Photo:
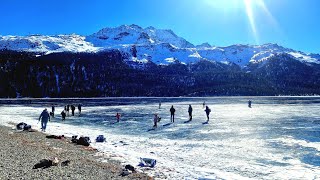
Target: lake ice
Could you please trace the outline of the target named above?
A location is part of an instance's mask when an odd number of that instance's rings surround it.
[[[56,117],[47,125],[47,133],[58,135],[64,134],[69,136],[74,135],[90,136],[92,142],[98,135],[103,134],[108,141],[104,143],[92,143],[100,152],[102,162],[109,158],[118,160],[125,164],[138,165],[140,157],[153,158],[157,160],[156,168],[149,170],[140,167],[140,170],[161,179],[296,179],[320,179],[320,97],[215,97],[213,98],[120,98],[88,99],[31,99],[31,105],[29,100],[10,100],[4,99],[0,100],[0,124],[6,125],[10,122],[18,123],[23,122],[30,124],[36,129],[40,129],[40,123],[36,124],[39,116],[45,106],[50,112],[52,103],[56,104]],[[62,122],[60,113],[66,104],[83,104],[81,117],[76,109],[76,116],[69,116]],[[153,125],[153,113],[158,113],[162,119],[155,131],[148,131]],[[202,105],[204,101],[211,109],[210,120],[208,124],[202,125],[207,119]],[[176,110],[175,123],[168,126],[162,125],[170,122],[170,108],[172,104]],[[188,118],[188,107],[190,103],[193,108],[193,120],[189,123],[184,123]],[[122,116],[119,123],[114,123],[116,120],[115,115],[118,111]],[[248,108],[247,103],[248,99],[252,99],[252,108]],[[159,110],[159,101],[162,105]]]

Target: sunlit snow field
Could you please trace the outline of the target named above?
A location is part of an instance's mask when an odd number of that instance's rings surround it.
[[[29,100],[0,100],[0,124],[6,125],[10,122],[25,122],[32,125],[36,129],[40,129],[40,124],[37,124],[37,119],[45,106],[51,112],[51,103],[56,104],[56,117],[48,124],[47,133],[59,135],[64,134],[69,136],[74,135],[90,136],[92,142],[97,135],[103,134],[107,138],[107,143],[92,143],[100,152],[96,154],[105,162],[109,158],[118,160],[125,164],[138,165],[140,157],[156,158],[157,164],[154,169],[140,169],[160,179],[286,179],[320,179],[320,97],[216,97],[214,98],[117,98],[95,99],[31,99],[31,105]],[[70,116],[62,122],[60,112],[67,103],[76,105],[79,103],[83,104],[81,116],[78,116],[78,110],[75,117]],[[163,118],[155,131],[148,131],[153,125],[153,113],[158,113]],[[209,124],[201,124],[207,120],[202,104],[204,100],[211,109]],[[176,118],[174,124],[167,126],[162,125],[170,122],[170,108],[172,104],[176,110]],[[184,123],[188,118],[188,104],[193,106],[193,120],[189,123]],[[115,122],[115,112],[120,112],[122,116],[119,124]],[[248,99],[252,99],[252,108],[248,108],[247,103]],[[163,103],[159,110],[159,102]]]

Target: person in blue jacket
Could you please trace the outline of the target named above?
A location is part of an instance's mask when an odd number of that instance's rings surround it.
[[[41,113],[39,117],[39,122],[41,119],[41,128],[43,132],[45,132],[48,121],[50,121],[50,116],[47,110],[48,109],[44,109],[42,113]]]

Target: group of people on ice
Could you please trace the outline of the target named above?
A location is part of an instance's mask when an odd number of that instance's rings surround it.
[[[41,120],[41,127],[42,131],[45,131],[46,129],[47,124],[50,119],[51,115],[53,118],[55,114],[55,106],[52,104],[51,112],[47,112],[49,111],[45,108],[42,112],[39,117],[39,123]],[[67,115],[69,116],[69,111],[71,108],[72,116],[74,116],[75,108],[75,106],[73,105],[66,105],[61,113],[62,120],[64,121]],[[81,114],[81,110],[82,106],[81,104],[78,104],[78,109],[79,115]]]
[[[40,114],[39,121],[39,123],[41,119],[41,127],[42,131],[45,131],[48,121],[50,121],[50,116],[54,117],[55,111],[55,107],[56,106],[52,105],[52,110],[50,113],[46,110],[48,109],[44,109],[42,113]],[[63,122],[68,114],[68,117],[70,109],[73,117],[76,109],[74,105],[69,105],[69,104],[65,106],[64,105],[64,109],[61,113],[62,118]],[[174,123],[175,113],[176,111],[172,104],[170,111],[170,119],[171,123]],[[207,122],[208,122],[210,118],[209,116],[211,112],[211,110],[207,105],[206,107],[205,102],[203,102],[203,108],[205,108],[206,118],[207,116]],[[154,127],[156,128],[158,123],[161,119],[157,113],[155,115],[154,113],[154,118],[153,123],[154,121]],[[192,116],[193,110],[191,104],[189,104],[188,111],[189,116],[189,120],[187,121],[192,121],[193,114]],[[118,111],[115,116],[116,117],[116,121],[119,122],[120,120],[121,115]],[[78,104],[78,109],[79,115],[81,114],[81,110],[82,106],[81,104]],[[252,102],[250,99],[248,102],[248,107],[251,108]],[[159,110],[161,107],[161,102],[159,102]]]
[[[68,114],[69,117],[69,113],[70,109],[73,117],[74,115],[75,109],[76,109],[74,105],[69,105],[69,104],[65,106],[64,105],[64,109],[61,113],[62,116],[62,120],[65,120],[65,118]],[[78,104],[78,109],[79,115],[81,114],[81,110],[82,106],[81,104]]]
[[[204,109],[205,107],[205,110],[204,110],[206,114],[207,120],[206,124],[207,123],[208,123],[210,118],[209,116],[211,112],[211,109],[207,106],[206,106],[205,102],[202,103]],[[170,119],[171,123],[174,123],[175,111],[176,111],[174,107],[173,108],[173,104],[170,109]],[[159,123],[161,118],[156,112],[154,115],[154,120],[153,118],[154,126],[152,127],[156,128],[158,124],[158,121]],[[193,109],[190,103],[188,109],[189,118],[188,122],[192,121],[192,115]],[[252,102],[250,99],[248,102],[248,107],[251,108],[252,106]],[[159,110],[161,107],[161,102],[159,102]]]
[[[171,123],[174,123],[175,113],[176,110],[175,109],[173,105],[172,105],[170,109],[170,119]],[[159,121],[160,123],[161,118],[156,112],[154,115],[154,120],[153,118],[154,126],[152,127],[156,128],[158,123]],[[203,104],[204,104],[203,106],[205,106],[205,109],[204,111],[205,111],[207,118],[207,122],[208,122],[210,118],[209,117],[211,110],[207,105],[206,107],[205,105],[205,101]],[[193,109],[191,105],[192,104],[189,104],[188,111],[189,116],[189,120],[187,121],[192,121],[192,115]],[[161,101],[159,104],[159,109],[161,106]]]

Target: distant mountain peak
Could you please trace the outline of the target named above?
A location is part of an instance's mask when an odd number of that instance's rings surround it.
[[[196,48],[211,48],[212,47],[208,42],[204,42],[206,43],[203,43],[199,45],[196,46]]]
[[[150,26],[146,28],[145,29],[149,30],[147,29],[151,30],[155,30],[156,28],[152,26]]]

